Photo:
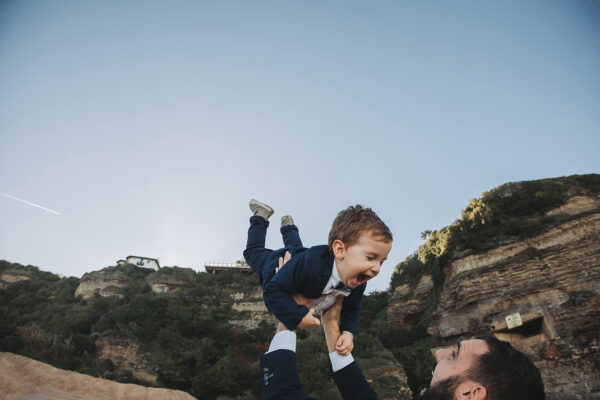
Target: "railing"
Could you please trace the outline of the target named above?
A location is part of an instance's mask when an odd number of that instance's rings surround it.
[[[206,264],[205,262],[205,268],[206,266],[225,267],[249,267],[247,263],[227,263],[211,262],[207,262]]]
[[[247,263],[224,263],[212,262],[208,262],[204,265],[206,272],[212,271],[213,273],[216,271],[224,271],[228,270],[245,271],[249,272],[252,270]]]

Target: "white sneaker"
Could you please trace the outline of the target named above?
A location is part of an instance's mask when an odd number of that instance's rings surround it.
[[[281,218],[281,224],[282,228],[284,226],[293,225],[294,223],[293,219],[291,215],[286,215],[282,217]]]
[[[251,199],[249,202],[249,206],[254,215],[263,217],[267,221],[271,215],[273,215],[274,211],[271,207],[266,204],[259,202],[255,199]]]

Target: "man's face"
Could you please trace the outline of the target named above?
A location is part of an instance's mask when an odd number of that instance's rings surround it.
[[[488,344],[483,340],[477,339],[458,342],[457,346],[438,350],[435,355],[437,361],[430,387],[432,387],[437,383],[454,376],[460,376],[473,366],[478,356],[485,353],[489,352]]]
[[[384,241],[382,236],[373,235],[370,231],[361,234],[357,242],[352,245],[347,247],[339,240],[334,241],[333,245],[333,249],[336,260],[337,269],[341,279],[345,286],[355,288],[376,276],[379,272],[391,249],[392,243]]]

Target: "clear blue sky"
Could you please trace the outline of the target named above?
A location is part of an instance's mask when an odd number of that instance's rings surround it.
[[[162,264],[202,269],[205,261],[231,262],[241,258],[250,214],[246,203],[252,197],[272,204],[277,211],[266,244],[280,248],[279,216],[293,214],[306,245],[323,244],[336,212],[358,202],[371,207],[389,224],[395,236],[393,249],[382,271],[368,289],[386,289],[394,266],[418,247],[422,230],[441,228],[456,219],[469,200],[504,182],[600,172],[600,2],[596,1],[345,1],[226,1],[39,1],[4,1],[0,3],[0,191],[60,212],[60,216],[0,195],[0,258],[71,276],[106,267],[130,254],[159,258]]]

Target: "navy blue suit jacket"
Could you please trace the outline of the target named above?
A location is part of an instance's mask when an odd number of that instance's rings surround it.
[[[260,363],[261,367],[262,395],[262,400],[316,400],[302,392],[297,367],[296,353],[289,350],[278,350],[261,356]],[[333,379],[341,394],[343,400],[378,400],[378,397],[366,380],[356,362],[354,362],[338,371],[333,373]]]
[[[320,297],[330,278],[334,264],[334,258],[329,252],[328,245],[321,245],[308,248],[296,246],[291,246],[274,251],[266,261],[262,271],[263,297],[266,307],[290,330],[294,330],[308,311],[307,307],[298,304],[292,299],[292,294],[299,293],[308,298],[315,299]],[[362,297],[366,287],[366,283],[352,289],[350,294],[344,299],[341,312],[340,327],[341,331],[348,331],[356,336]],[[283,257],[286,251],[290,252],[293,257],[275,274],[275,269],[279,264],[279,257]]]

